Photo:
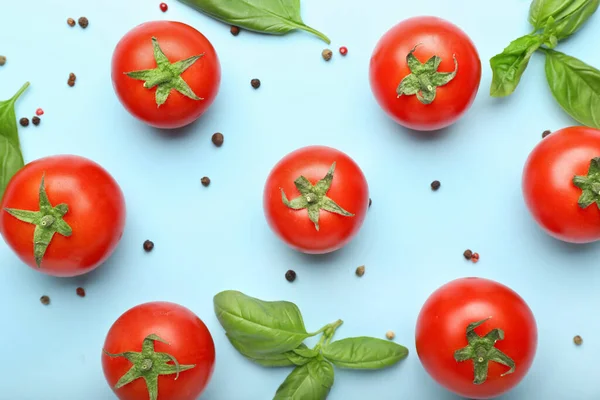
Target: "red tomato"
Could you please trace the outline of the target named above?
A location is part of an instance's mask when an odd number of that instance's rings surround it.
[[[178,128],[189,124],[198,119],[212,104],[219,90],[221,75],[220,63],[215,50],[207,38],[193,27],[179,22],[161,21],[154,21],[139,25],[126,34],[117,45],[112,57],[112,81],[116,93],[123,106],[134,116],[149,125],[160,128]],[[162,67],[158,67],[160,59]]]
[[[381,38],[374,51],[370,63],[370,84],[375,98],[384,111],[398,123],[413,130],[424,131],[438,130],[454,123],[470,108],[477,94],[481,78],[481,62],[477,51],[471,40],[461,29],[449,22],[439,18],[422,16],[410,18],[396,25]],[[418,67],[424,64],[429,60],[433,61],[423,69]],[[436,60],[440,63],[438,68],[434,65]],[[450,74],[456,70],[456,76]],[[413,67],[409,69],[409,61]]]
[[[416,329],[416,348],[420,361],[431,377],[441,385],[460,396],[471,399],[487,399],[502,395],[517,385],[527,373],[533,361],[537,347],[537,325],[531,310],[522,298],[511,289],[495,281],[479,278],[463,278],[449,282],[434,292],[426,301],[419,314]],[[482,323],[475,327],[478,322]]]
[[[321,254],[331,252],[342,248],[356,235],[363,223],[368,207],[369,196],[367,180],[359,167],[347,154],[333,148],[322,146],[309,146],[297,150],[287,155],[275,165],[265,184],[263,200],[265,215],[269,225],[276,235],[294,249],[309,254]],[[288,205],[284,201],[284,194]]]
[[[110,329],[105,340],[102,355],[102,365],[106,380],[120,400],[146,400],[153,398],[168,400],[196,400],[205,389],[213,373],[215,360],[215,349],[212,337],[207,327],[192,311],[180,305],[167,302],[150,302],[133,307],[120,316]],[[125,352],[133,352],[137,354],[126,358],[121,354]],[[175,364],[175,360],[180,366],[178,374]],[[150,397],[149,392],[155,392],[156,397]]]
[[[113,253],[121,238],[125,226],[126,208],[123,193],[114,178],[97,163],[82,157],[71,155],[59,155],[38,159],[28,164],[14,175],[8,185],[2,200],[2,210],[0,220],[0,232],[6,242],[25,264],[45,274],[61,277],[70,277],[84,274],[98,267]],[[47,197],[46,202],[40,192],[42,186]]]
[[[579,126],[575,126],[556,131],[542,140],[529,155],[523,171],[522,188],[526,205],[536,222],[550,235],[560,240],[573,243],[586,243],[600,240],[600,202],[593,204],[600,200],[597,190],[595,195],[591,185],[600,185],[600,168],[599,161],[594,159],[600,156],[600,130]],[[574,182],[575,175],[577,179],[579,187]],[[589,170],[592,176],[587,177]]]

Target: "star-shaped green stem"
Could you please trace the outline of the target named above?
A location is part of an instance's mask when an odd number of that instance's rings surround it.
[[[154,334],[150,334],[143,340],[141,352],[134,352],[130,351],[116,354],[103,350],[105,354],[111,357],[124,357],[134,365],[123,375],[115,385],[116,390],[140,378],[144,378],[148,391],[150,400],[158,400],[158,376],[175,374],[175,380],[177,380],[181,372],[194,368],[196,365],[180,365],[178,361],[172,355],[165,353],[155,352],[154,345],[155,341],[168,344],[165,340]]]
[[[165,55],[160,47],[157,39],[152,37],[153,50],[157,68],[153,69],[129,72],[125,72],[126,75],[134,79],[145,81],[143,85],[146,89],[151,89],[156,86],[157,87],[155,96],[157,105],[159,107],[164,104],[173,89],[187,97],[194,100],[204,100],[197,96],[193,91],[181,75],[199,59],[204,56],[204,53],[199,55],[190,57],[172,64]]]
[[[42,175],[41,183],[39,189],[39,211],[34,211],[6,208],[4,210],[14,217],[21,221],[35,225],[33,238],[34,248],[34,256],[36,264],[40,269],[42,260],[51,241],[55,233],[68,237],[72,235],[72,229],[63,219],[69,208],[67,204],[62,203],[52,208],[45,189],[44,175]]]
[[[309,218],[314,224],[317,231],[319,230],[319,222],[320,210],[323,210],[349,217],[353,217],[353,214],[345,210],[334,201],[326,196],[332,184],[336,163],[334,162],[324,178],[318,181],[314,186],[307,178],[303,176],[298,177],[294,182],[297,190],[302,194],[290,201],[285,194],[283,189],[281,189],[282,199],[283,203],[288,207],[295,210],[307,209]]]
[[[584,209],[594,203],[600,208],[600,157],[595,157],[590,162],[588,172],[586,176],[574,176],[573,181],[572,179],[574,185],[583,191],[578,200],[578,206]]]
[[[477,385],[484,383],[488,375],[488,363],[492,361],[511,368],[500,376],[504,376],[515,372],[515,363],[509,356],[494,347],[496,342],[504,339],[504,331],[500,329],[494,329],[483,337],[474,332],[475,329],[491,318],[488,318],[483,320],[469,324],[466,330],[468,345],[454,352],[454,357],[457,362],[461,362],[469,360],[473,360],[474,368],[474,379],[473,383]]]
[[[445,85],[454,79],[458,70],[458,62],[455,55],[453,56],[455,67],[454,71],[450,72],[439,72],[437,71],[442,59],[434,54],[424,65],[413,55],[418,45],[416,45],[407,55],[406,60],[411,73],[402,79],[397,89],[397,96],[408,95],[416,95],[418,100],[423,104],[430,104],[435,100],[437,87]]]

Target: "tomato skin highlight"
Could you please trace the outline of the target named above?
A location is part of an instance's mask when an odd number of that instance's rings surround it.
[[[335,251],[345,246],[356,236],[364,221],[368,207],[369,191],[366,179],[359,166],[346,154],[333,148],[324,146],[308,146],[291,152],[278,162],[271,171],[265,184],[263,198],[264,213],[270,227],[279,238],[293,249],[308,254],[323,254]],[[327,193],[327,197],[332,198],[339,206],[356,215],[352,217],[345,216],[322,210],[320,212],[319,221],[320,229],[317,231],[313,222],[309,219],[307,210],[291,210],[282,201],[281,188],[290,200],[301,194],[293,183],[301,174],[314,184],[326,175],[333,162],[337,162],[331,187]]]
[[[600,156],[600,130],[581,126],[573,126],[556,131],[544,138],[532,151],[528,157],[523,170],[522,183],[523,196],[527,207],[533,218],[546,233],[559,240],[572,243],[588,243],[600,240],[600,211],[594,203],[583,210],[578,205],[578,200],[583,191],[574,185],[572,180],[575,175],[587,175],[591,159]]]
[[[372,92],[379,105],[394,121],[403,126],[416,131],[434,131],[450,126],[460,119],[470,108],[478,92],[482,71],[481,62],[476,47],[468,36],[457,26],[440,18],[428,16],[421,16],[407,19],[397,24],[382,36],[374,49],[370,62],[369,77]],[[455,68],[453,57],[455,54],[458,62],[458,71],[456,77],[445,85],[437,88],[436,97],[431,104],[422,104],[415,95],[403,95],[398,98],[396,90],[403,78],[411,73],[406,60],[407,55],[417,45],[414,55],[421,63],[425,63],[429,58],[436,55],[442,59],[438,72],[452,72]]]
[[[436,382],[450,391],[460,396],[471,399],[490,399],[501,395],[512,389],[525,377],[533,362],[537,348],[537,325],[532,311],[522,298],[511,289],[497,282],[481,278],[460,278],[452,281],[442,286],[429,296],[419,314],[416,327],[416,347],[419,358],[424,368]],[[479,385],[474,385],[474,367],[472,361],[456,362],[453,352],[467,346],[466,329],[470,323],[492,317],[474,331],[482,337],[495,328],[503,329],[505,338],[496,342],[495,347],[513,359],[516,365],[515,372],[502,376],[510,368],[494,362],[489,362],[488,376],[486,381]]]
[[[215,357],[214,341],[206,325],[192,311],[178,304],[167,302],[149,302],[133,307],[120,316],[111,327],[106,337],[103,349],[114,354],[130,351],[141,352],[143,340],[150,334],[157,335],[169,343],[155,342],[155,351],[167,353],[175,357],[180,365],[195,364],[194,368],[181,372],[177,380],[174,375],[162,375],[158,377],[158,399],[196,400],[208,385],[214,369]],[[106,380],[120,400],[148,400],[149,396],[144,379],[140,378],[118,389],[114,389],[115,384],[132,366],[131,362],[122,357],[113,358],[102,352],[102,366]]]
[[[202,116],[215,100],[220,86],[221,74],[220,63],[216,52],[210,41],[201,33],[192,27],[183,23],[170,21],[151,21],[140,25],[127,32],[118,43],[113,53],[112,62],[112,81],[115,92],[121,103],[129,113],[145,123],[156,128],[169,129],[179,128],[188,125]],[[172,89],[165,105],[157,106],[155,96],[156,88],[148,89],[143,87],[144,82],[130,77],[124,73],[156,68],[156,62],[153,54],[152,37],[156,37],[162,50],[171,63],[183,60],[193,56],[205,54],[181,75],[196,95],[204,100],[193,100]]]
[[[59,277],[72,277],[90,272],[106,261],[115,250],[122,236],[125,224],[126,208],[124,196],[118,184],[108,172],[98,164],[88,159],[73,155],[57,155],[38,159],[29,163],[15,174],[7,186],[1,205],[0,232],[8,245],[25,264],[38,271],[48,275]],[[55,233],[48,247],[41,263],[41,268],[37,268],[34,257],[33,242],[35,226],[17,219],[6,212],[4,208],[39,211],[39,189],[42,177],[44,176],[46,192],[53,207],[64,202],[70,207],[63,220],[72,227],[73,233],[69,238]]]

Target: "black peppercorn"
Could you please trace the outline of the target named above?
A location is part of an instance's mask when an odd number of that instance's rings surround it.
[[[260,80],[255,78],[251,80],[251,85],[254,89],[258,89],[261,85],[261,81]]]
[[[238,36],[240,32],[240,28],[236,26],[231,26],[231,27],[230,31],[233,36]]]
[[[143,249],[147,252],[148,252],[152,251],[154,247],[154,243],[152,241],[148,240],[146,240],[143,244]]]
[[[291,270],[288,270],[285,275],[286,280],[289,282],[294,282],[297,276],[295,271]]]
[[[38,126],[40,124],[41,120],[38,116],[34,116],[32,119],[32,123],[36,126]]]
[[[209,178],[205,176],[206,177],[201,178],[201,184],[206,187],[208,187],[209,186],[211,181],[210,182],[210,178]]]
[[[224,137],[222,133],[218,132],[214,134],[213,134],[211,139],[213,144],[217,147],[221,147],[222,146],[224,141]]]
[[[84,288],[80,287],[79,286],[76,290],[76,294],[80,297],[85,297],[85,293],[86,295]]]
[[[438,180],[436,180],[432,182],[431,185],[432,190],[436,191],[440,188],[441,184]]]
[[[41,295],[40,302],[44,305],[49,305],[50,303],[50,299],[47,295],[43,295],[42,297]]]
[[[469,249],[468,249],[464,251],[463,256],[464,256],[466,260],[471,260],[472,256],[473,256],[473,252]]]
[[[550,134],[551,134],[551,131],[549,130],[545,130],[542,134],[542,138],[544,138]]]
[[[80,17],[78,20],[80,27],[84,29],[88,27],[89,23],[89,20],[85,17]]]
[[[369,200],[368,207],[370,208],[372,204],[372,201],[370,197]]]
[[[21,126],[26,127],[29,125],[29,119],[24,117],[20,119],[19,122]]]

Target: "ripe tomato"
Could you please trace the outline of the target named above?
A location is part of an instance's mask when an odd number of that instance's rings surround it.
[[[426,131],[438,130],[454,123],[470,108],[477,94],[481,78],[481,62],[477,51],[471,40],[460,28],[445,20],[434,17],[421,16],[405,20],[396,25],[383,36],[375,47],[370,63],[370,82],[372,91],[377,101],[384,111],[398,123],[413,130]]]
[[[435,291],[426,301],[419,314],[416,329],[416,348],[421,363],[432,378],[447,389],[463,397],[471,399],[487,399],[499,396],[515,387],[527,373],[533,361],[537,347],[537,325],[531,310],[522,298],[511,289],[497,282],[480,278],[463,278],[449,282]]]
[[[536,222],[550,235],[560,240],[573,243],[586,243],[600,240],[600,197],[598,190],[600,181],[600,130],[579,126],[562,129],[553,133],[542,140],[529,155],[524,168],[522,180],[522,189],[526,205]]]
[[[170,129],[185,126],[198,119],[212,104],[219,90],[221,75],[220,63],[215,50],[207,38],[193,27],[179,22],[161,21],[153,21],[139,25],[127,33],[119,42],[114,51],[112,61],[112,76],[113,86],[120,101],[131,114],[151,126]]]
[[[321,254],[331,252],[342,248],[356,235],[363,223],[368,207],[369,196],[367,180],[359,167],[347,154],[333,148],[322,146],[309,146],[297,150],[289,154],[277,163],[269,175],[264,188],[263,202],[265,215],[269,226],[283,241],[296,250],[310,254]]]
[[[196,400],[205,389],[213,373],[215,360],[215,349],[212,337],[207,327],[192,311],[180,305],[167,302],[150,302],[133,307],[120,316],[110,329],[105,340],[102,355],[102,365],[106,380],[120,400],[139,400],[158,399]]]
[[[82,157],[71,155],[59,155],[38,159],[26,165],[12,177],[3,196],[0,223],[0,232],[6,242],[25,264],[45,274],[60,277],[70,277],[84,274],[98,267],[113,253],[121,238],[125,226],[126,209],[123,193],[114,178],[97,163]]]

